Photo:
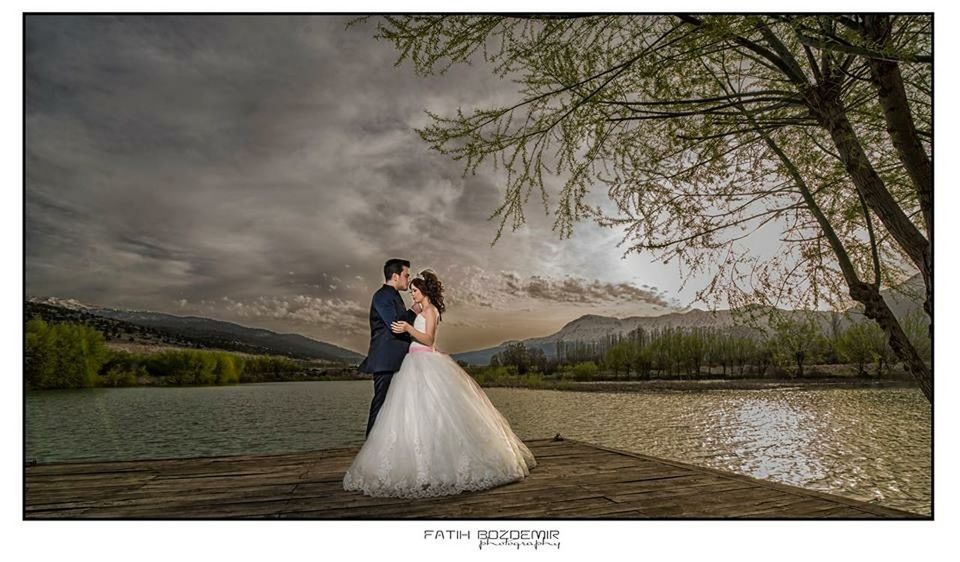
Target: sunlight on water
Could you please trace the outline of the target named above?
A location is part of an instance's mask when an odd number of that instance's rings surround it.
[[[931,512],[931,421],[929,404],[920,392],[910,389],[769,390],[642,393],[575,393],[552,391],[489,389],[490,398],[507,414],[516,431],[523,437],[541,437],[560,433],[567,437],[621,449],[762,478],[926,514]],[[523,408],[523,401],[532,402],[536,396],[537,408]]]
[[[601,445],[753,476],[926,514],[930,513],[931,481],[931,409],[920,392],[910,389],[863,389],[610,393],[589,393],[493,388],[486,392],[523,439],[564,436]],[[105,389],[27,393],[27,458],[45,462],[81,459],[104,460],[287,452],[361,445],[373,386],[367,381],[256,384],[225,387]]]

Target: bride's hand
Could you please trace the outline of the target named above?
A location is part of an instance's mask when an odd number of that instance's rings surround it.
[[[408,332],[411,325],[404,321],[398,321],[391,324],[391,332],[398,334]]]

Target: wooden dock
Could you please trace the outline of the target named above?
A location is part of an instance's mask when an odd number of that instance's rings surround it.
[[[24,519],[276,519],[611,519],[762,518],[931,519],[922,515],[776,483],[571,440],[538,439],[525,442],[539,461],[526,480],[483,491],[430,499],[373,498],[342,490],[342,478],[358,449],[337,449],[278,455],[256,455],[108,462],[75,462],[26,466]]]

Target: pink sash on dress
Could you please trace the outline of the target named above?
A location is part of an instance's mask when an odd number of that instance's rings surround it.
[[[449,355],[438,351],[432,347],[425,347],[421,346],[413,347],[408,348],[410,353],[419,352],[430,352],[437,353],[443,355]]]

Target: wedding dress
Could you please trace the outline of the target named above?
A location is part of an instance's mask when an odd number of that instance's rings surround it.
[[[366,495],[413,498],[448,495],[485,489],[524,479],[537,462],[526,445],[513,432],[508,422],[493,405],[481,388],[452,358],[414,341],[399,370],[394,374],[386,397],[368,437],[343,479],[344,490],[360,491]],[[425,332],[425,318],[421,315],[415,319],[414,328]]]

